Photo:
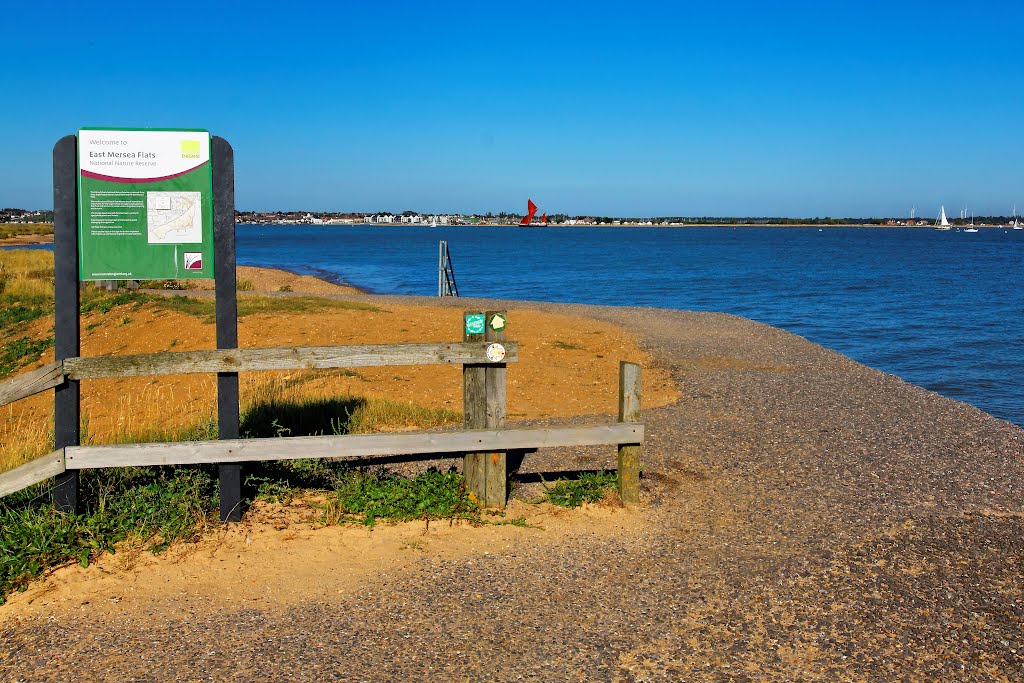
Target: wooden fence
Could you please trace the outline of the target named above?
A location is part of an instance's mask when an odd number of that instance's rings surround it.
[[[518,361],[518,343],[505,341],[506,311],[466,312],[465,321],[482,317],[487,323],[481,332],[466,324],[463,342],[407,344],[231,349],[67,358],[0,383],[0,406],[61,385],[66,381],[127,376],[414,365],[459,364],[463,365],[464,427],[462,431],[298,437],[87,446],[69,445],[0,475],[0,497],[66,472],[90,468],[209,463],[240,463],[265,460],[312,458],[360,459],[391,456],[434,454],[441,456],[464,453],[464,471],[469,489],[486,506],[504,506],[507,498],[507,452],[562,446],[617,445],[620,491],[624,503],[637,504],[640,449],[645,431],[640,421],[640,366],[625,362],[620,363],[619,422],[595,426],[506,429],[506,363]],[[222,510],[222,519],[237,519]]]

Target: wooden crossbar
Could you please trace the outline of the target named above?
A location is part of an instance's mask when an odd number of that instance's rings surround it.
[[[505,451],[564,446],[638,444],[643,442],[644,425],[636,423],[617,423],[599,426],[402,433],[333,436],[294,437],[94,446],[69,446],[64,449],[67,469],[260,461],[267,460],[313,458],[353,459],[378,456]]]
[[[65,472],[66,468],[64,448],[58,450],[29,462],[16,468],[0,474],[0,497],[6,496]]]
[[[340,368],[421,365],[495,364],[485,355],[489,343],[483,342],[432,343],[227,349],[67,358],[61,362],[51,363],[25,374],[0,382],[0,407],[62,384],[66,378],[73,380],[134,376],[267,370],[319,369]],[[516,342],[506,342],[503,363],[518,361],[518,346]]]
[[[31,371],[4,381],[0,383],[0,406],[5,405],[55,387],[64,382],[64,374],[61,363],[50,363]]]
[[[245,348],[226,350],[210,350],[128,355],[115,355],[71,358],[64,361],[64,369],[70,379],[87,379],[108,377],[265,370],[315,369],[386,366],[489,363],[486,355],[487,343],[433,343],[321,346],[268,348]],[[505,345],[507,362],[518,360],[518,346],[514,341]]]

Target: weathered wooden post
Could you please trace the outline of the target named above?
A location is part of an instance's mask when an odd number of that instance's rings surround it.
[[[619,384],[619,422],[641,422],[641,366],[625,361],[620,361]],[[624,504],[631,505],[639,504],[639,488],[640,462],[642,446],[638,444],[618,444],[618,477],[620,498]]]
[[[463,366],[464,380],[464,429],[502,429],[506,422],[506,364],[498,361],[504,357],[504,343],[506,339],[507,311],[465,311],[464,316],[464,341],[493,341],[496,354],[490,364],[467,364]],[[488,453],[470,453],[465,455],[463,472],[469,489],[481,504],[487,507],[505,507],[507,495],[507,452],[492,452]]]
[[[463,369],[464,397],[464,429],[484,429],[487,425],[486,394],[486,366],[478,364],[464,364]],[[463,471],[467,487],[482,505],[486,505],[485,468],[485,459],[482,453],[467,453],[464,457]],[[483,341],[485,336],[486,316],[482,311],[465,311],[464,316],[464,341]]]
[[[485,368],[486,417],[486,429],[503,429],[506,424],[506,373],[507,365],[503,363],[494,363]],[[507,452],[485,453],[485,504],[490,507],[505,507],[507,500]],[[502,346],[506,340],[507,311],[488,311],[485,315],[486,321],[485,340]],[[499,353],[504,358],[504,349]]]

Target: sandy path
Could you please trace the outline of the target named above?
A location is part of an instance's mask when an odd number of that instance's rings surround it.
[[[643,510],[585,512],[544,529],[504,530],[454,550],[430,536],[403,564],[383,567],[347,593],[323,576],[321,598],[255,608],[237,597],[233,605],[153,601],[149,613],[94,609],[91,604],[5,624],[0,635],[0,674],[19,680],[389,680],[671,681],[686,680],[1021,680],[1024,676],[1024,433],[1016,427],[848,360],[788,333],[728,315],[548,305],[546,310],[598,318],[636,330],[654,359],[670,370],[684,395],[677,405],[648,411]],[[585,452],[550,453],[526,463],[531,470],[593,462]],[[274,589],[255,585],[250,595]]]

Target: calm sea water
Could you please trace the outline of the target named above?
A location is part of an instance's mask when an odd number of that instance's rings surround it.
[[[732,313],[783,328],[908,381],[974,405],[998,417],[1024,425],[1024,287],[1020,281],[1024,231],[986,229],[970,234],[953,231],[867,228],[600,228],[340,227],[239,225],[238,264],[277,267],[349,283],[376,293],[436,295],[438,240],[448,240],[460,293],[467,296],[656,307]]]

